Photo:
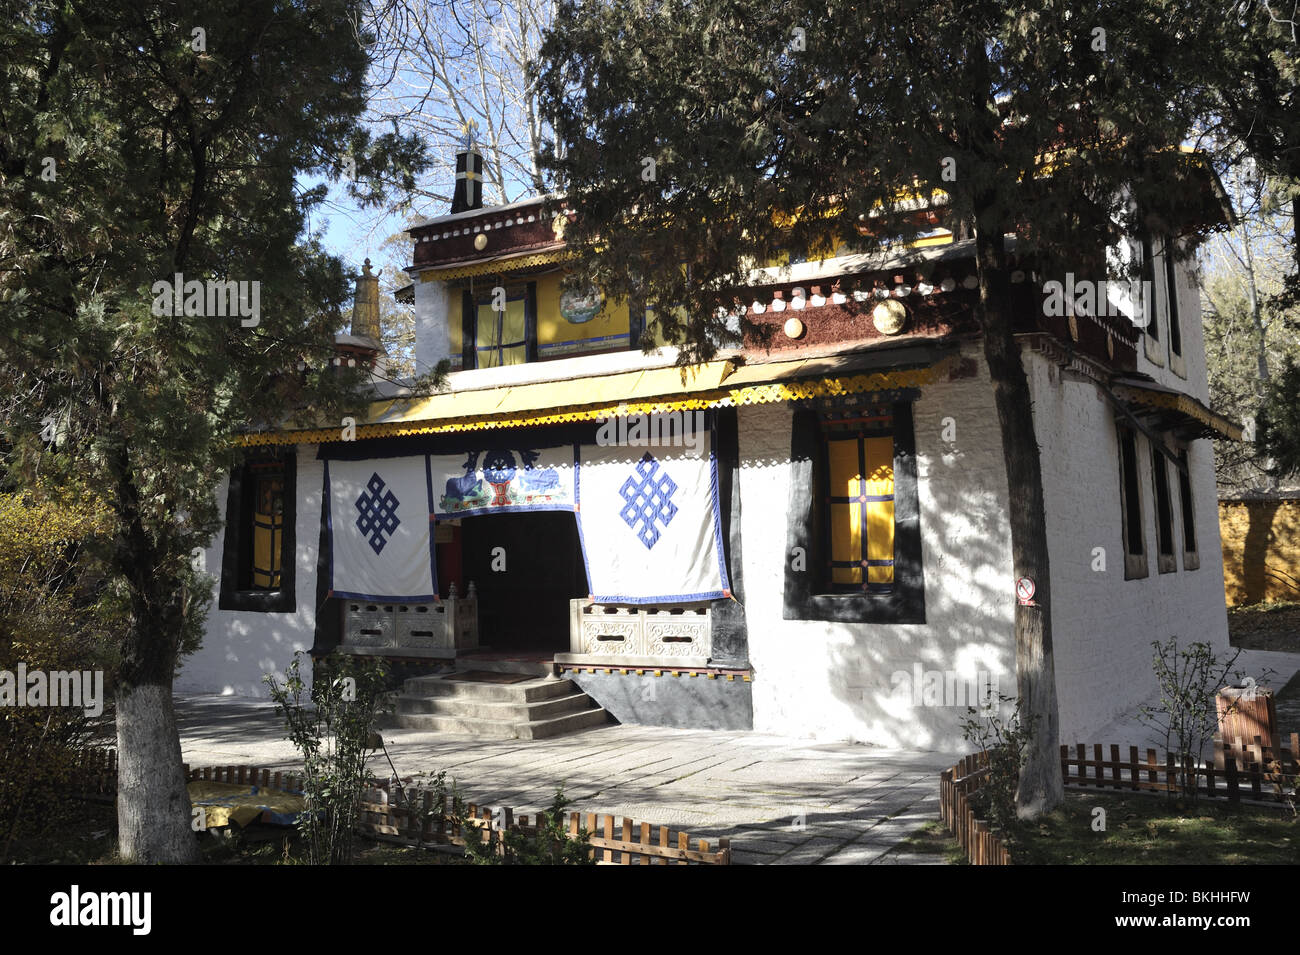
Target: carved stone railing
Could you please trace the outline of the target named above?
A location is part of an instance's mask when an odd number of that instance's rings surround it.
[[[420,654],[453,656],[456,650],[476,648],[478,644],[478,618],[476,589],[471,582],[467,596],[459,596],[454,585],[445,599],[432,604],[380,604],[348,599],[345,606],[344,648],[373,653],[404,650],[413,650]]]
[[[708,602],[635,606],[596,604],[587,599],[579,598],[570,601],[570,653],[556,655],[556,661],[563,663],[593,663],[625,665],[706,666],[711,653],[711,612]]]

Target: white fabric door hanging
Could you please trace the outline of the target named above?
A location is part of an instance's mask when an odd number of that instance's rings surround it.
[[[330,595],[376,601],[413,602],[437,599],[437,581],[431,525],[433,495],[427,455],[353,461],[327,459],[325,463],[325,495],[330,553]]]
[[[593,598],[599,602],[632,604],[705,600],[730,597],[719,513],[716,461],[712,433],[693,447],[608,445],[580,445],[577,483],[579,529]]]

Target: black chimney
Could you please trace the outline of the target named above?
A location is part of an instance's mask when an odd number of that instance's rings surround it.
[[[462,150],[456,154],[456,181],[451,210],[451,214],[482,208],[482,180],[483,160],[474,142],[474,130],[476,125],[473,120],[466,124]]]

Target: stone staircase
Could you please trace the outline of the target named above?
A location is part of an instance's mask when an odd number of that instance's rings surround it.
[[[552,664],[517,660],[487,660],[470,657],[459,661],[455,671],[406,680],[398,697],[394,721],[398,727],[493,738],[543,739],[610,723],[607,712],[569,680],[554,677]],[[512,683],[467,682],[448,678],[471,671],[528,674],[528,679]]]

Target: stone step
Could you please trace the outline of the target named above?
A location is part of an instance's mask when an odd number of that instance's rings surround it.
[[[462,653],[456,659],[457,670],[462,671],[480,670],[494,672],[526,673],[539,677],[548,677],[557,675],[553,661],[479,658],[472,654]]]
[[[596,708],[531,722],[426,714],[397,713],[396,720],[398,727],[464,735],[495,738],[536,739],[548,738],[606,724],[610,719],[604,709]]]
[[[568,695],[536,702],[492,701],[479,700],[472,697],[399,695],[397,699],[397,713],[407,715],[430,714],[434,715],[505,721],[538,721],[588,709],[594,705],[590,697],[580,691]]]
[[[558,698],[579,691],[573,681],[565,679],[537,678],[518,683],[508,684],[481,683],[449,680],[442,676],[412,678],[405,681],[403,695],[412,696],[469,698],[484,701],[528,703]]]

